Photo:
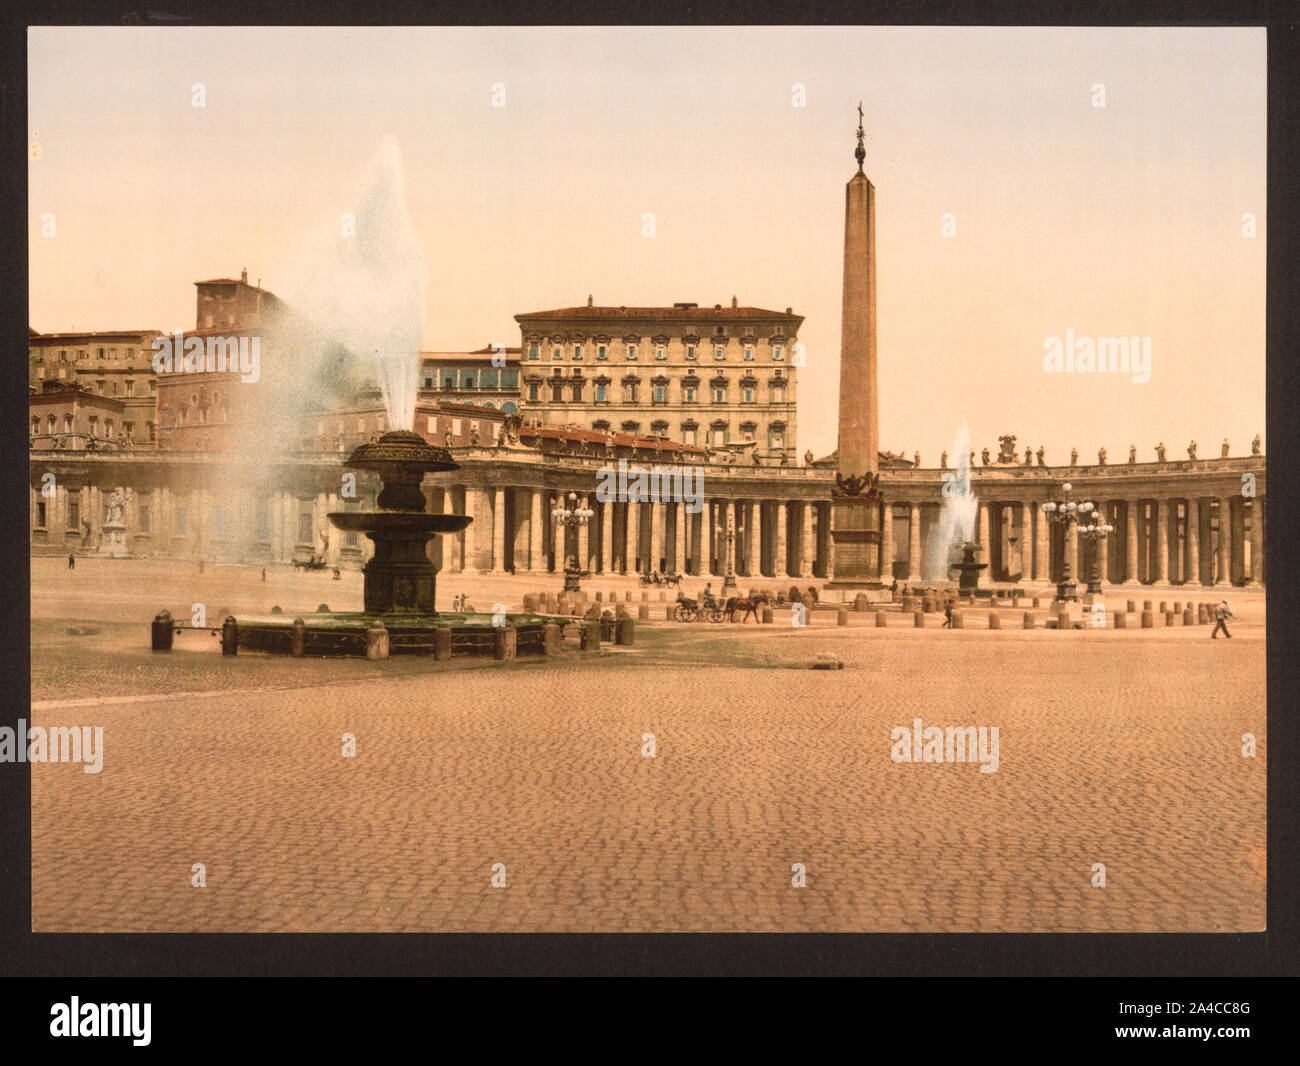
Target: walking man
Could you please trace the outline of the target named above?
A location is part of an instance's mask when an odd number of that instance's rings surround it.
[[[68,569],[75,569],[75,555],[71,552],[68,557]]]
[[[940,628],[952,628],[953,614],[953,600],[950,598],[945,598],[944,606],[945,616],[945,621]]]
[[[1226,619],[1235,617],[1229,608],[1226,599],[1219,603],[1215,610],[1216,625],[1212,633],[1212,639],[1216,639],[1220,628],[1224,632],[1225,636],[1230,639],[1231,635],[1226,626]]]

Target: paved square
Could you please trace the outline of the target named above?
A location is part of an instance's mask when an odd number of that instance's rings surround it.
[[[33,928],[43,931],[1253,931],[1265,926],[1265,661],[1263,593],[1233,592],[1233,640],[1209,641],[1210,627],[1058,632],[1020,629],[1021,611],[1006,611],[1003,630],[990,632],[982,609],[964,631],[916,630],[898,613],[883,630],[856,613],[846,629],[819,610],[812,626],[642,624],[635,647],[520,661],[227,659],[206,633],[183,634],[170,657],[148,652],[148,621],[161,606],[186,619],[196,601],[209,611],[356,605],[361,576],[270,572],[264,585],[256,568],[87,560],[69,573],[65,561],[33,558],[33,725],[104,726],[103,772],[58,763],[33,767]],[[891,762],[891,731],[920,717],[926,725],[999,727],[999,767]],[[465,591],[478,603],[517,603],[535,581],[453,577],[439,584],[439,603]],[[1179,599],[1179,590],[1144,588],[1109,599]],[[819,652],[842,659],[842,671],[808,670]],[[1258,737],[1258,758],[1242,757],[1244,733]],[[356,758],[341,756],[344,733],[356,735]],[[73,622],[99,626],[97,635],[68,635]],[[806,869],[806,888],[792,887],[794,863]],[[192,887],[194,863],[204,864],[206,887]],[[1105,864],[1106,887],[1092,886],[1096,863]],[[654,734],[656,755],[643,758],[644,734]],[[492,887],[496,863],[504,865],[505,887]],[[589,587],[632,589],[624,578]]]

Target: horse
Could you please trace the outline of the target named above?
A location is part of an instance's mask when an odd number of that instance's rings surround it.
[[[738,610],[743,610],[742,624],[747,622],[749,615],[753,614],[757,625],[761,621],[758,612],[759,606],[767,606],[771,597],[765,592],[751,598],[729,597],[726,601],[724,609],[729,618],[733,617],[733,611]]]

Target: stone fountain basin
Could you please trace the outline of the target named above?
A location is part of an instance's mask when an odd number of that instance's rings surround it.
[[[391,533],[406,533],[445,534],[458,532],[466,528],[472,521],[472,516],[451,514],[433,514],[414,512],[381,512],[354,512],[332,513],[327,516],[334,526],[342,531],[367,533],[380,530]]]

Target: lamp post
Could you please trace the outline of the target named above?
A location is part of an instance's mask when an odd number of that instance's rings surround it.
[[[1059,525],[1063,532],[1063,547],[1071,526],[1078,524],[1082,528],[1095,529],[1095,506],[1090,502],[1077,502],[1071,499],[1072,485],[1068,483],[1062,485],[1063,499],[1042,504],[1042,511],[1046,519]],[[1057,584],[1057,602],[1077,601],[1076,586],[1072,576],[1068,551],[1063,550],[1061,579]],[[1099,580],[1096,589],[1100,592]]]
[[[734,553],[733,548],[736,537],[729,514],[725,539],[727,544],[726,562],[727,561],[725,578],[720,593],[725,597],[730,594],[735,594],[738,590],[735,578],[734,565]]]
[[[567,496],[568,506],[554,508],[551,515],[558,529],[572,529],[577,530],[587,525],[595,513],[592,509],[578,506],[577,493],[570,491]],[[585,573],[576,557],[566,557],[564,592],[580,591],[580,579]]]
[[[1093,545],[1092,561],[1089,570],[1087,593],[1092,596],[1098,596],[1102,593],[1099,571],[1099,562],[1100,552],[1105,550],[1105,539],[1114,527],[1102,521],[1098,522],[1094,519],[1101,518],[1100,514],[1094,510],[1088,517],[1093,520],[1079,526],[1079,535]]]

